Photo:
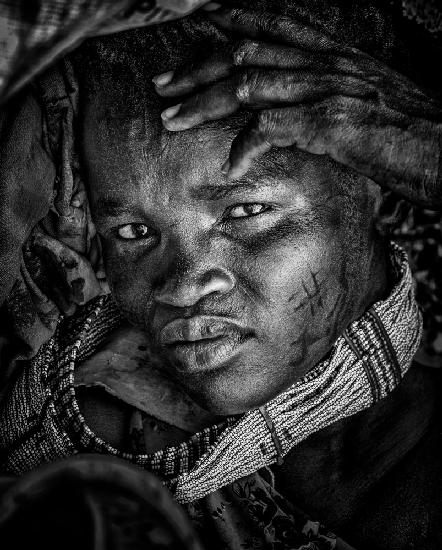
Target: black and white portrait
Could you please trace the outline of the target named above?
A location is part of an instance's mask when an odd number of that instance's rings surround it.
[[[442,546],[442,229],[442,6],[435,0],[138,0],[0,0],[0,547],[9,550],[34,548],[77,550],[441,550]]]

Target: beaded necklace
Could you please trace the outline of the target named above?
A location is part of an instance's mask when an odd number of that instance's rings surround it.
[[[262,407],[203,430],[177,446],[171,446],[151,454],[132,454],[119,451],[94,434],[85,422],[75,397],[74,372],[77,362],[93,354],[106,337],[121,321],[121,316],[109,298],[100,298],[88,307],[80,318],[68,321],[43,348],[18,379],[0,413],[0,444],[5,456],[3,465],[6,470],[19,474],[44,463],[80,452],[98,452],[122,457],[160,476],[180,503],[192,502],[238,479],[282,460],[293,447],[313,433],[337,421],[369,407],[395,389],[411,364],[421,338],[421,318],[414,296],[412,278],[405,252],[392,243],[391,252],[392,265],[397,281],[389,297],[376,303],[358,320],[350,324],[334,345],[328,357],[319,363],[300,380]]]

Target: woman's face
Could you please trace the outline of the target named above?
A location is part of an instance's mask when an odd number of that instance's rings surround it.
[[[161,358],[165,369],[204,407],[217,414],[240,413],[263,404],[297,380],[329,351],[330,347],[349,322],[358,317],[382,289],[383,280],[374,261],[378,246],[373,228],[374,205],[379,195],[375,186],[362,179],[357,180],[361,190],[353,197],[346,190],[352,177],[325,158],[282,149],[268,156],[241,181],[228,181],[220,171],[234,133],[224,127],[212,125],[193,131],[174,135],[159,130],[133,140],[129,131],[119,132],[120,120],[86,122],[85,148],[94,217],[104,245],[106,270],[114,298],[125,316],[148,333],[153,351]]]

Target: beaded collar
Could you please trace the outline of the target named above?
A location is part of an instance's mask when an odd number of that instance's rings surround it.
[[[0,415],[0,444],[7,452],[3,467],[15,473],[21,473],[46,462],[81,452],[96,452],[119,456],[161,476],[179,502],[191,502],[259,469],[281,461],[293,447],[313,433],[337,421],[369,407],[395,389],[411,364],[421,338],[421,319],[414,296],[412,279],[405,252],[392,243],[391,258],[397,281],[388,299],[376,303],[358,320],[350,324],[334,345],[328,357],[319,363],[300,380],[262,407],[199,432],[182,444],[149,454],[130,454],[119,451],[94,434],[81,415],[75,395],[74,372],[76,363],[93,354],[110,332],[123,320],[110,298],[101,297],[86,308],[83,315],[60,324],[56,334],[41,350],[17,382]]]

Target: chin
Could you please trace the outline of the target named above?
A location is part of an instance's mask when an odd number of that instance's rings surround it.
[[[204,409],[214,415],[221,416],[229,416],[242,414],[261,406],[274,397],[283,390],[274,388],[269,391],[267,384],[256,384],[256,376],[246,377],[243,370],[237,365],[235,369],[229,370],[208,371],[204,373],[198,373],[179,380],[180,384],[189,396]]]
[[[215,416],[225,416],[223,417],[239,415],[243,414],[260,406],[265,403],[252,403],[246,404],[243,399],[235,400],[230,399],[228,400],[216,397],[206,395],[202,397],[194,394],[192,397],[198,404],[208,412]]]

